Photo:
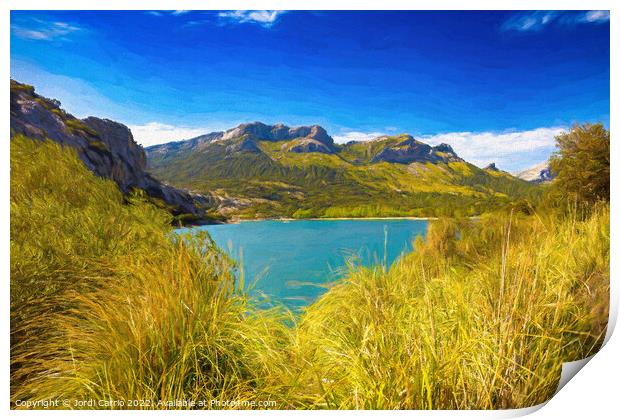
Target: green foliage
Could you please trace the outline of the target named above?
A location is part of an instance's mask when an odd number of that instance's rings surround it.
[[[563,197],[588,205],[595,203],[600,200],[609,201],[610,195],[610,133],[600,124],[592,124],[576,125],[567,133],[562,134],[556,137],[556,142],[558,150],[551,159],[551,171],[557,175],[554,184],[555,190]]]
[[[94,139],[89,140],[89,145],[103,152],[110,152],[110,151],[106,143],[100,140]]]
[[[65,124],[74,134],[86,136],[87,135],[93,137],[99,138],[99,134],[96,131],[89,127],[80,120],[78,119],[72,118],[66,114],[65,115],[66,119],[64,121]]]
[[[16,82],[15,80],[11,79],[10,82],[10,89],[13,90],[20,90],[30,94],[34,94],[34,87],[31,85]]]

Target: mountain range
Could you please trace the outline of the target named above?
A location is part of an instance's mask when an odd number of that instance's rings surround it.
[[[87,168],[99,176],[113,180],[122,192],[129,194],[140,189],[155,204],[168,210],[184,223],[206,223],[231,218],[263,218],[282,217],[301,218],[397,216],[471,216],[521,200],[535,197],[540,191],[534,182],[527,182],[499,169],[493,164],[481,169],[459,157],[449,144],[428,145],[407,134],[378,137],[369,141],[354,141],[338,145],[324,128],[318,125],[291,127],[281,124],[270,125],[259,122],[243,124],[225,131],[209,133],[190,139],[143,148],[136,143],[129,128],[120,123],[95,117],[79,119],[62,109],[59,101],[38,95],[32,86],[11,80],[11,136],[22,135],[34,139],[54,141],[74,149]]]
[[[251,218],[272,217],[340,217],[474,215],[536,193],[534,186],[492,165],[482,169],[461,159],[448,143],[431,147],[407,134],[378,137],[370,141],[352,141],[342,145],[336,144],[326,130],[318,125],[291,127],[282,124],[270,125],[255,121],[224,131],[210,133],[187,140],[146,147],[148,169],[154,176],[178,187],[200,192],[207,192],[215,199],[219,211],[229,217]]]

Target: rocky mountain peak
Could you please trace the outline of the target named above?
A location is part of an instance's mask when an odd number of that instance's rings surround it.
[[[318,125],[293,127],[289,127],[283,124],[268,125],[261,122],[254,122],[240,125],[232,129],[225,131],[221,138],[224,141],[247,136],[254,140],[271,141],[283,141],[301,138],[308,138],[313,139],[327,145],[333,145],[333,139],[329,136],[324,128]]]
[[[442,143],[438,145],[433,147],[433,150],[437,151],[435,152],[440,152],[454,155],[455,156],[457,155],[450,145],[445,143]]]
[[[484,170],[495,171],[500,171],[497,167],[495,163],[494,162],[489,164],[483,168]]]
[[[460,159],[449,145],[444,144],[434,147],[422,142],[407,134],[404,134],[397,137],[398,143],[385,147],[374,156],[371,161],[374,163],[383,161],[393,163],[408,164],[416,162],[429,162],[433,163],[442,162],[460,161]],[[383,136],[374,141],[389,141],[393,137]]]

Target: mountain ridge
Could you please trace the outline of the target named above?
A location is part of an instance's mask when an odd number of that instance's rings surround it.
[[[397,136],[391,136],[383,135],[367,141],[351,141],[342,145],[337,145],[324,128],[319,125],[289,127],[281,123],[270,125],[258,121],[251,123],[244,123],[225,131],[216,131],[185,140],[176,141],[145,147],[147,154],[156,155],[181,150],[194,149],[198,150],[207,143],[226,142],[236,143],[237,147],[231,147],[228,151],[241,151],[260,152],[259,148],[255,147],[257,142],[266,141],[278,142],[283,141],[291,141],[282,146],[282,150],[298,153],[337,153],[345,148],[360,144],[366,144],[399,138],[400,142],[386,147],[373,157],[372,162],[384,161],[394,163],[410,163],[416,161],[447,161],[451,159],[455,161],[462,161],[449,144],[443,143],[436,146],[431,146],[416,139],[410,135],[405,133]]]
[[[496,207],[530,192],[528,184],[503,171],[478,168],[459,157],[447,142],[433,147],[407,134],[383,136],[367,141],[336,144],[326,130],[318,125],[291,127],[281,124],[268,125],[260,122],[242,124],[225,131],[209,133],[187,140],[146,147],[148,170],[173,185],[212,193],[218,203],[218,207],[225,215],[244,218],[267,217],[327,217],[331,215],[401,215],[432,216],[440,214],[456,214],[475,215],[487,207]]]

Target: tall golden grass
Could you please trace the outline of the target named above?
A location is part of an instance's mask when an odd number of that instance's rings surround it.
[[[425,241],[417,241],[414,251],[388,271],[378,267],[357,270],[304,312],[296,331],[295,346],[301,377],[298,396],[310,406],[330,408],[485,409],[512,408],[535,405],[549,399],[557,387],[562,363],[587,357],[599,348],[606,330],[609,286],[609,209],[602,205],[583,221],[573,214],[559,220],[554,216],[491,215],[476,221],[440,221],[431,224]]]
[[[15,137],[11,144],[11,400],[77,399],[150,401],[155,409],[157,402],[176,400],[276,400],[276,408],[341,408],[488,409],[530,406],[550,398],[558,382],[562,362],[583,358],[596,352],[604,335],[607,321],[609,280],[609,206],[601,203],[587,214],[567,213],[499,213],[472,220],[440,220],[431,224],[425,241],[416,241],[415,250],[392,267],[351,268],[351,273],[296,318],[281,307],[266,309],[247,293],[234,275],[234,263],[221,253],[207,236],[179,237],[172,234],[169,216],[135,195],[127,201],[112,182],[95,177],[84,167],[73,150],[55,144]]]
[[[134,197],[129,206],[113,183],[96,177],[85,168],[72,150],[53,143],[13,138],[11,149],[11,400],[73,399],[170,401],[177,399],[232,400],[266,398],[272,391],[267,380],[281,364],[273,362],[287,342],[289,332],[282,321],[286,314],[273,310],[260,310],[238,289],[230,262],[206,236],[173,238],[166,213]]]

